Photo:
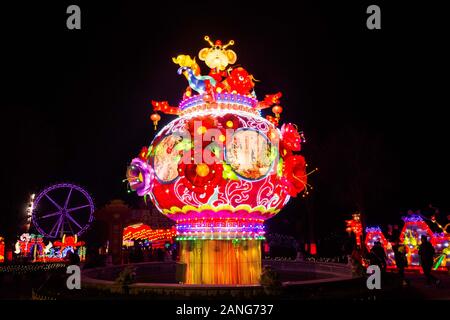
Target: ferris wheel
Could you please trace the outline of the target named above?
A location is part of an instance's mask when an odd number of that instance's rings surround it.
[[[34,202],[34,206],[32,214],[32,221],[34,226],[40,234],[48,238],[62,238],[65,234],[81,236],[89,227],[93,220],[94,204],[92,199],[86,190],[74,184],[66,183],[61,183],[50,186],[41,191],[36,197]]]

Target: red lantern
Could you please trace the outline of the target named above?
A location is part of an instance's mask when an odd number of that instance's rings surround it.
[[[281,106],[277,105],[272,108],[272,112],[275,114],[276,118],[279,118],[281,113],[282,113],[283,109]]]

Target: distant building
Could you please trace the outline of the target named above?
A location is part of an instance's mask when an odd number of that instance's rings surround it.
[[[102,240],[103,244],[102,249],[102,253],[111,255],[113,264],[119,264],[123,263],[123,259],[122,254],[124,229],[132,225],[141,224],[146,225],[155,230],[160,229],[169,230],[173,228],[175,224],[173,221],[163,215],[152,205],[143,206],[140,208],[131,208],[122,200],[117,199],[113,200],[103,207],[95,212],[95,217],[99,224],[101,224],[105,231],[105,234]]]

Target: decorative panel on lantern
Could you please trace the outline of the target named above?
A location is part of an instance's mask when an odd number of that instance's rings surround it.
[[[387,265],[391,266],[395,265],[395,256],[391,243],[386,239],[379,226],[374,226],[376,227],[366,227],[366,233],[365,244],[368,251],[370,252],[373,247],[378,240],[381,244],[386,253],[387,259]]]

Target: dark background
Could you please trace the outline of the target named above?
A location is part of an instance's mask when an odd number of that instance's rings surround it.
[[[181,53],[195,55],[205,46],[204,35],[225,41],[234,38],[238,62],[258,79],[256,93],[261,100],[268,93],[282,92],[283,120],[298,123],[308,139],[302,148],[311,168],[318,167],[320,171],[309,178],[313,189],[307,199],[293,199],[281,213],[269,222],[270,230],[319,238],[345,229],[345,222],[354,210],[361,210],[367,224],[401,223],[400,215],[410,208],[425,208],[430,203],[441,209],[441,219],[445,219],[449,209],[447,152],[449,135],[446,116],[448,84],[448,39],[445,10],[437,5],[405,3],[358,2],[340,3],[312,1],[292,5],[256,3],[251,7],[228,3],[170,5],[165,8],[142,2],[113,4],[109,2],[89,3],[85,1],[2,5],[1,28],[3,89],[0,98],[2,121],[2,210],[0,216],[0,233],[13,234],[19,218],[23,216],[29,194],[55,182],[69,181],[82,185],[92,194],[99,208],[113,198],[122,198],[134,206],[139,201],[136,194],[127,195],[123,180],[127,164],[143,146],[149,144],[154,134],[150,119],[152,99],[178,103],[187,84],[184,78],[177,75],[171,57]],[[82,30],[66,29],[66,7],[71,4],[79,4],[82,12]],[[366,29],[366,7],[371,4],[379,4],[382,14],[382,30]],[[161,126],[171,120],[172,116],[163,116]]]

